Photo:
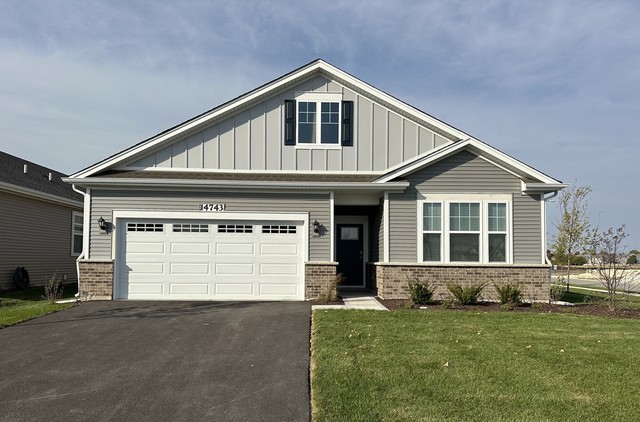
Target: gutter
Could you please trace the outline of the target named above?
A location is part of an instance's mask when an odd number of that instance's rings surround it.
[[[79,183],[83,186],[107,186],[120,187],[125,186],[158,187],[168,188],[177,187],[181,188],[190,187],[200,187],[223,188],[238,189],[255,188],[286,189],[329,190],[351,189],[374,190],[405,190],[409,185],[409,181],[404,181],[383,183],[337,182],[328,183],[324,182],[306,182],[256,181],[214,180],[184,179],[159,179],[137,178],[115,179],[117,178],[92,178],[88,179],[64,178],[63,181],[70,183]]]

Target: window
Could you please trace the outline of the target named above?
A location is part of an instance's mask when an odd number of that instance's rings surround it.
[[[173,232],[178,233],[209,233],[209,228],[208,224],[189,224],[183,223],[179,224],[175,223],[173,226]]]
[[[269,233],[290,234],[295,234],[296,232],[296,226],[294,225],[263,225],[262,228],[262,233]]]
[[[127,232],[164,232],[164,225],[161,223],[127,223]]]
[[[441,261],[441,239],[442,225],[441,221],[442,205],[441,203],[424,203],[423,206],[423,261]]]
[[[217,229],[218,233],[253,233],[253,225],[233,224],[220,224]]]
[[[83,247],[83,213],[72,212],[72,218],[71,251],[71,256],[78,256],[82,253]]]
[[[509,206],[507,201],[500,201],[480,199],[471,201],[446,200],[437,202],[431,201],[422,203],[422,230],[421,249],[423,262],[446,262],[505,263],[510,261],[509,232]]]
[[[337,146],[353,146],[353,101],[342,101],[342,94],[322,93],[305,93],[298,96],[297,100],[285,100],[285,124],[284,128],[285,140],[285,145],[322,146],[326,147]]]

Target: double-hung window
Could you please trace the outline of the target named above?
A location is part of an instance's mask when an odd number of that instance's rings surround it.
[[[74,211],[72,214],[72,222],[71,245],[71,256],[78,256],[82,253],[83,245],[83,214]]]
[[[482,199],[464,200],[446,200],[438,201],[426,201],[421,203],[422,225],[420,246],[422,262],[433,262],[456,263],[460,262],[479,263],[510,263],[510,225],[509,220],[510,208],[508,200]]]
[[[342,101],[342,94],[328,93],[304,93],[296,95],[296,100],[285,100],[285,145],[297,145],[307,147],[326,147],[352,146],[353,124],[352,120],[353,110],[353,101]]]

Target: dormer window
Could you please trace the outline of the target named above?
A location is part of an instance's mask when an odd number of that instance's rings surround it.
[[[296,96],[296,100],[285,100],[285,145],[318,146],[328,147],[332,146],[352,146],[352,123],[353,101],[342,101],[342,94],[320,93],[304,93]]]

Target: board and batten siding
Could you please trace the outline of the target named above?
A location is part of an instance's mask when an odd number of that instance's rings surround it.
[[[541,202],[540,195],[530,195],[515,193],[513,195],[513,250],[515,264],[543,264],[544,260],[542,248],[541,219]]]
[[[272,213],[283,212],[283,221],[287,218],[285,213],[298,212],[296,213],[308,212],[310,221],[318,220],[328,227],[330,219],[330,203],[328,194],[287,193],[190,192],[120,190],[116,191],[106,190],[93,190],[91,200],[91,221],[94,222],[101,217],[112,223],[112,210],[189,211],[197,211],[200,203],[226,203],[225,215],[237,212]],[[92,223],[90,237],[90,259],[111,259],[112,234],[105,233]],[[314,236],[312,225],[309,225],[309,261],[330,261],[330,236],[328,232],[321,236]],[[216,219],[216,213],[209,213],[211,220]]]
[[[70,206],[60,205],[6,192],[0,192],[0,240],[0,288],[6,289],[13,288],[13,273],[18,266],[23,267],[28,271],[31,285],[43,285],[46,279],[51,277],[55,274],[62,280],[64,275],[68,276],[64,283],[77,282],[76,257],[71,255],[71,235],[73,210],[82,214],[82,208],[74,208]]]
[[[416,237],[417,217],[416,198],[415,191],[411,190],[409,192],[401,194],[389,194],[389,258],[390,262],[416,262],[417,258]]]
[[[320,76],[316,76],[311,79],[275,94],[271,97],[212,124],[208,127],[184,136],[145,156],[136,158],[126,166],[134,168],[168,168],[183,169],[299,171],[382,171],[432,149],[446,144],[452,141],[385,107],[335,82]],[[285,99],[292,99],[300,92],[321,92],[342,93],[344,100],[354,101],[354,145],[336,149],[310,148],[303,145],[283,146],[283,107]]]

